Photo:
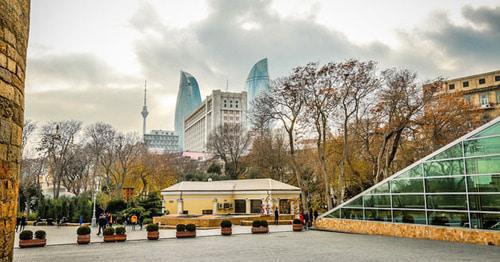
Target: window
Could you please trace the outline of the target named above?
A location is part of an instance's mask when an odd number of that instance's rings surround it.
[[[486,93],[481,93],[480,96],[480,100],[481,106],[488,105],[489,105],[489,103],[488,94]]]
[[[462,83],[464,88],[469,86],[469,82],[467,81],[465,81]]]
[[[251,213],[261,213],[261,209],[262,201],[260,200],[251,200],[250,203],[251,209]]]
[[[482,78],[480,80],[479,78],[479,83],[480,85],[485,84],[485,80],[486,79]]]
[[[496,93],[496,103],[499,104],[500,104],[500,91],[497,90]]]
[[[496,83],[498,81],[500,81],[500,75],[496,75],[495,78]]]
[[[449,84],[448,86],[449,90],[454,90],[455,88],[455,84]]]

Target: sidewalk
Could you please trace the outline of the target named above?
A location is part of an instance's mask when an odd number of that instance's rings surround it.
[[[47,245],[53,245],[76,244],[77,235],[76,234],[77,227],[69,226],[64,226],[60,227],[54,226],[26,226],[25,230],[31,230],[34,232],[38,230],[44,230],[47,234]],[[137,225],[135,231],[133,231],[131,226],[127,226],[127,240],[143,240],[147,239],[147,232],[144,227],[142,232]],[[270,233],[292,231],[292,225],[270,225],[269,227]],[[197,236],[211,236],[220,235],[220,229],[209,229],[205,230],[197,230]],[[233,234],[251,234],[251,227],[247,226],[241,226],[233,225]],[[175,238],[175,229],[160,229],[160,238]],[[92,228],[91,237],[91,242],[94,243],[103,242],[103,235],[97,236],[97,228]],[[17,232],[15,239],[15,247],[19,248],[19,232]]]

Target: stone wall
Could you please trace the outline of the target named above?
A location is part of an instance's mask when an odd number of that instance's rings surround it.
[[[30,0],[0,0],[0,205],[0,261],[12,261],[12,256],[14,240],[16,211],[18,198],[18,181],[21,152],[22,133],[24,110],[24,86],[26,63],[26,53],[28,40]]]
[[[462,228],[405,224],[392,223],[372,221],[366,221],[328,218],[324,218],[317,221],[315,227],[318,229],[339,232],[356,233],[360,234],[381,235],[399,237],[416,238],[438,240],[477,244],[492,245],[500,246],[500,231],[496,231],[478,230]]]

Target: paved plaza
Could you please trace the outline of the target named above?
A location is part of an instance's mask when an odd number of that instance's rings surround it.
[[[49,246],[44,248],[28,249],[15,249],[14,253],[15,261],[70,261],[74,262],[85,261],[231,261],[379,261],[387,262],[394,261],[499,261],[500,255],[500,247],[491,246],[473,245],[439,241],[350,234],[316,231],[305,232],[278,232],[265,235],[240,234],[227,237],[219,236],[212,236],[198,237],[194,239],[163,239],[156,241],[129,241],[122,243],[96,243],[84,246],[79,246],[74,244]]]

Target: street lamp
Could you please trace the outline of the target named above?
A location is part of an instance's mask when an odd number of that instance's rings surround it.
[[[94,179],[94,183],[96,186],[94,187],[93,200],[93,208],[91,224],[92,227],[96,227],[97,226],[96,221],[96,196],[98,189],[98,188],[100,184],[100,180],[99,183],[96,183],[95,178]]]

